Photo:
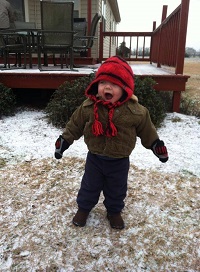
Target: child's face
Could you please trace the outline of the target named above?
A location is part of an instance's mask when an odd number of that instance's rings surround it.
[[[98,94],[101,98],[102,100],[107,101],[111,103],[114,103],[118,101],[121,97],[123,93],[123,89],[119,86],[110,82],[111,81],[99,81],[98,86]]]

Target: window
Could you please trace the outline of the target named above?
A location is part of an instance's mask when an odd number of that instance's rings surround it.
[[[9,4],[10,3],[14,13],[14,19],[17,21],[23,21],[25,20],[24,5],[24,0],[8,0]]]
[[[79,18],[80,10],[80,0],[72,0],[74,1],[70,0],[64,0],[67,2],[74,2],[74,18]],[[63,2],[63,0],[56,0],[56,2]]]
[[[70,0],[65,0],[65,2],[74,2],[74,10],[79,10],[80,0],[72,0],[74,1]],[[56,0],[56,2],[63,2],[63,0]]]

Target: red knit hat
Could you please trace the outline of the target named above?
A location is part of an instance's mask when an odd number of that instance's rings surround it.
[[[132,69],[128,63],[122,58],[118,56],[115,56],[108,58],[99,68],[96,74],[95,78],[91,83],[86,90],[85,94],[90,98],[93,100],[95,100],[93,96],[95,96],[95,98],[98,91],[98,82],[101,81],[109,81],[119,86],[123,89],[125,94],[124,99],[120,102],[123,103],[130,99],[133,94],[134,90],[134,75]]]
[[[87,97],[94,101],[94,114],[95,118],[93,126],[93,133],[95,136],[104,135],[108,137],[117,136],[117,129],[113,123],[112,118],[114,113],[114,109],[122,104],[131,98],[133,94],[134,90],[134,75],[132,69],[129,65],[125,60],[118,56],[114,56],[107,59],[99,68],[96,74],[95,78],[87,88],[85,93]],[[121,87],[124,92],[122,98],[118,101],[113,104],[109,102],[101,100],[97,97],[98,89],[98,81],[109,81]],[[98,104],[102,104],[109,108],[108,117],[108,122],[107,127],[104,132],[101,122],[99,121],[98,110]]]

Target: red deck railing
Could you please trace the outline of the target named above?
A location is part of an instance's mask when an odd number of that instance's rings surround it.
[[[187,26],[189,6],[189,0],[182,0],[182,2],[161,24],[158,28],[153,31],[151,45],[151,61],[157,63],[157,67],[160,67],[162,65],[166,65],[171,67],[175,67],[175,74],[183,74],[184,61]]]
[[[153,32],[111,32],[103,31],[103,26],[101,22],[100,29],[99,60],[102,61],[118,52],[113,50],[113,48],[120,48],[122,42],[124,46],[122,48],[121,53],[124,58],[129,61],[147,61],[152,62],[157,64],[157,67],[161,67],[161,65],[165,65],[171,67],[175,67],[175,74],[183,74],[183,70],[184,62],[186,38],[189,7],[189,0],[182,0],[181,4],[166,18],[167,6],[163,6],[163,11],[162,22],[155,30],[155,21],[154,23]]]
[[[150,61],[150,52],[147,50],[150,50],[150,44],[151,40],[152,32],[114,32],[102,31],[103,27],[103,23],[101,21],[100,26],[100,35],[99,56],[99,60],[100,62],[115,54],[117,54],[117,49],[119,49],[122,44],[125,46],[121,46],[121,53],[122,57],[129,61]]]
[[[158,28],[153,32],[152,39],[151,61],[158,64],[156,65],[159,67],[162,65],[166,65],[171,67],[175,67],[176,65],[177,53],[177,47],[179,36],[180,11],[181,5],[168,17],[168,18],[164,20]]]

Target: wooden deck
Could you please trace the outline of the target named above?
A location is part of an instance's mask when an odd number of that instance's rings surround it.
[[[80,77],[88,75],[93,72],[97,71],[99,64],[94,65],[86,66],[79,68],[74,68],[74,71],[70,71],[65,69],[62,70],[57,67],[49,66],[48,69],[41,71],[37,68],[27,69],[20,69],[0,70],[0,82],[6,86],[15,89],[34,89],[38,89],[55,90],[62,84],[66,81],[71,81]],[[181,75],[174,74],[174,72],[167,69],[161,68],[157,68],[155,65],[142,63],[143,64],[130,64],[132,68],[135,75],[142,78],[147,77],[152,77],[156,82],[155,89],[159,91],[173,91],[172,110],[178,112],[179,110],[181,96],[181,92],[185,90],[187,81],[190,76],[179,74]]]
[[[189,77],[183,74],[186,36],[187,30],[187,24],[189,8],[189,0],[181,0],[180,5],[167,17],[167,6],[163,6],[162,18],[160,26],[156,27],[156,22],[153,22],[153,31],[149,32],[122,32],[104,31],[103,22],[100,22],[99,30],[99,50],[94,59],[91,55],[91,49],[88,53],[87,58],[74,58],[75,64],[83,64],[82,68],[76,68],[76,71],[68,71],[62,70],[58,71],[58,66],[49,66],[49,71],[41,71],[37,69],[37,62],[37,58],[32,57],[33,64],[36,68],[28,69],[20,69],[0,70],[0,82],[9,87],[15,89],[32,89],[53,90],[57,89],[60,85],[66,81],[70,81],[89,74],[96,71],[100,65],[95,63],[101,63],[110,56],[117,55],[116,48],[121,48],[120,54],[129,62],[133,69],[134,74],[142,78],[147,77],[152,77],[156,83],[154,87],[157,91],[173,91],[172,106],[172,110],[178,112],[180,107],[181,94],[186,88],[186,83]],[[128,47],[128,55],[126,55],[123,48],[120,43],[121,39]],[[149,57],[146,56],[146,51],[149,47]],[[113,49],[113,40],[116,43]],[[108,48],[105,51],[105,42]],[[147,41],[149,41],[150,45],[146,45]],[[53,63],[50,61],[48,57],[48,63]],[[167,70],[166,67],[173,67]],[[1,59],[0,57],[0,63],[3,63]]]
[[[36,68],[28,69],[18,69],[0,70],[0,82],[4,84],[5,86],[16,89],[56,89],[62,84],[66,81],[71,81],[80,77],[88,75],[96,70],[96,68],[94,69],[89,67],[83,68],[74,68],[74,71],[70,71],[66,69],[62,69],[62,70],[57,67],[49,66],[48,69],[40,71],[40,70]]]

